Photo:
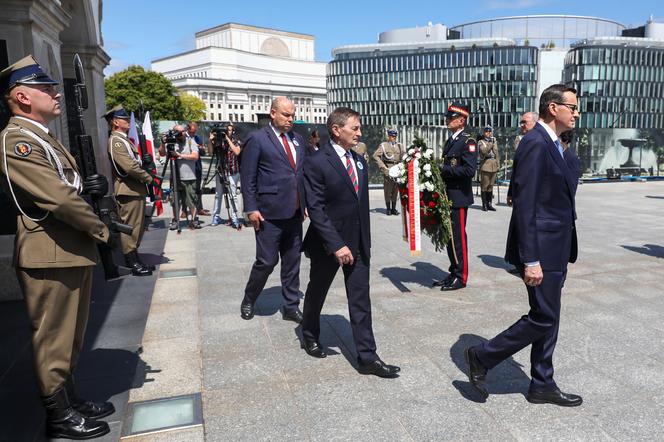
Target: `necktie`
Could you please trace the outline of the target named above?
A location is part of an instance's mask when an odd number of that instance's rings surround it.
[[[563,155],[564,150],[561,144],[560,139],[559,141],[558,139],[554,141],[554,143],[556,146],[561,156],[564,158],[564,153]]]
[[[289,161],[291,165],[294,170],[296,169],[296,165],[290,146],[284,133],[281,133],[280,136]]]
[[[351,154],[348,150],[345,155],[346,157],[346,169],[350,179],[353,185],[355,192],[358,193],[359,189],[359,185],[358,180],[353,167],[351,160]]]

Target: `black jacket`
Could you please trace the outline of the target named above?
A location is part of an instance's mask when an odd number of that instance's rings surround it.
[[[450,137],[446,142],[443,153],[443,165],[440,166],[442,176],[446,186],[446,193],[454,208],[467,207],[473,204],[472,180],[475,175],[477,164],[477,143],[469,134],[463,131],[455,138]]]

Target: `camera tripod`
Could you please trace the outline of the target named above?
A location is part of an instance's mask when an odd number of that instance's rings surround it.
[[[181,229],[179,215],[180,217],[180,204],[179,195],[180,179],[179,174],[178,161],[172,149],[167,149],[167,158],[162,171],[161,176],[165,178],[167,170],[170,164],[171,170],[171,196],[173,204],[173,217],[177,226],[177,234],[181,234]],[[163,178],[160,185],[163,184]]]
[[[239,231],[240,227],[237,207],[235,203],[235,199],[230,190],[230,182],[229,173],[226,167],[226,163],[224,160],[220,145],[214,145],[213,155],[204,182],[207,184],[218,176],[222,187],[223,197],[227,210],[229,220],[235,219],[239,223],[236,227]],[[215,166],[215,174],[210,178],[209,177],[213,163]]]

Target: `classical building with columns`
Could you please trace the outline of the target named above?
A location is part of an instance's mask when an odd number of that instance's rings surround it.
[[[51,124],[51,128],[65,146],[70,146],[75,136],[75,100],[72,87],[74,82],[73,55],[78,52],[84,65],[88,94],[89,108],[84,113],[84,122],[87,133],[91,134],[95,143],[97,164],[102,173],[111,176],[106,152],[107,130],[105,121],[98,118],[105,112],[105,101],[103,69],[109,64],[110,58],[102,47],[103,43],[101,32],[102,0],[0,0],[0,70],[31,53],[54,80],[60,82],[64,95],[63,111],[62,116]]]
[[[152,70],[162,73],[180,90],[201,98],[206,104],[206,119],[214,121],[225,120],[240,122],[258,122],[258,115],[268,113],[271,100],[277,96],[289,96],[296,104],[296,119],[311,123],[324,123],[327,117],[326,85],[325,75],[326,63],[316,62],[314,58],[314,37],[310,35],[231,23],[195,33],[196,49],[152,61]]]

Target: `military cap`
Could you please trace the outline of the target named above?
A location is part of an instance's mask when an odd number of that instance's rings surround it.
[[[457,101],[453,101],[448,107],[447,113],[445,115],[446,118],[451,118],[457,116],[463,116],[467,118],[470,116],[470,112],[469,107],[462,103]]]
[[[486,126],[485,126],[483,131],[486,132],[493,132],[493,130],[492,126],[488,125]]]
[[[60,83],[52,79],[48,75],[37,62],[32,55],[28,55],[15,63],[9,66],[0,72],[0,93],[7,92],[17,85],[21,84],[28,85],[44,84],[47,85],[56,85]]]
[[[396,137],[398,134],[398,132],[394,129],[390,129],[387,131],[387,135],[389,136],[393,136]]]
[[[107,111],[102,117],[109,121],[115,118],[124,119],[130,119],[130,116],[123,107],[122,105],[116,105],[116,106]]]

